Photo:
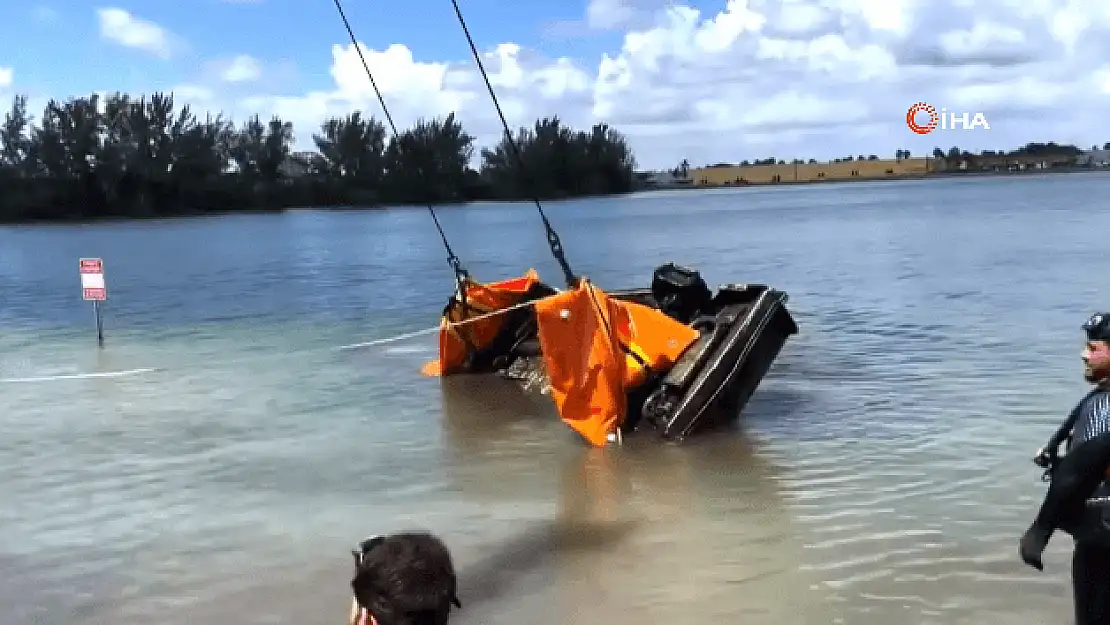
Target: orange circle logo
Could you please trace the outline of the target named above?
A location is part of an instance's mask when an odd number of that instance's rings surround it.
[[[938,126],[939,120],[939,116],[937,110],[932,106],[923,102],[918,102],[910,107],[906,115],[906,123],[910,130],[917,134],[924,135],[930,133]],[[924,124],[918,124],[917,119],[918,113],[926,113],[929,117],[928,121]]]

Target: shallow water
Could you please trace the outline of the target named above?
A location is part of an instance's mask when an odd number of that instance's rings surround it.
[[[345,617],[350,546],[367,533],[423,526],[443,534],[458,553],[465,623],[674,623],[678,622],[841,623],[999,624],[1067,621],[1067,542],[1056,538],[1043,575],[1019,564],[1015,546],[1044,489],[1029,458],[1082,392],[1079,324],[1092,309],[1110,307],[1104,294],[1107,175],[1086,174],[660,193],[549,205],[573,264],[604,287],[643,285],[655,265],[671,259],[699,267],[711,282],[767,282],[788,292],[800,329],[747,409],[741,428],[673,447],[644,436],[608,451],[584,450],[556,419],[547,399],[521,398],[507,383],[422,379],[418,365],[435,354],[432,335],[352,351],[335,348],[432,326],[452,284],[428,216],[423,211],[322,212],[81,226],[0,228],[0,536],[0,600],[8,623],[332,623]],[[497,279],[533,266],[557,282],[537,217],[526,205],[488,204],[440,211],[455,248],[479,278]],[[104,256],[111,300],[106,309],[107,349],[96,350],[90,309],[78,299],[77,257]]]

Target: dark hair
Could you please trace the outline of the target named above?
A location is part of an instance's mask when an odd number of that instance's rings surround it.
[[[441,540],[426,532],[406,532],[364,542],[361,557],[356,557],[358,564],[356,574],[351,583],[357,603],[372,615],[379,625],[446,625],[452,606],[459,606],[456,591],[457,581],[450,552]]]

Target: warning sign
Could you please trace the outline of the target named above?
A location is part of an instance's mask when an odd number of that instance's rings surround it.
[[[96,258],[84,258],[79,260],[79,270],[83,295],[83,299],[87,301],[103,301],[107,300],[106,286],[103,269],[103,263],[102,259]]]

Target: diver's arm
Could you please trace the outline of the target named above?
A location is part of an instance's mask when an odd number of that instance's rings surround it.
[[[1079,406],[1068,415],[1068,419],[1064,421],[1048,441],[1048,443],[1043,448],[1054,451],[1071,435],[1071,431],[1076,424],[1076,420],[1079,419]]]
[[[1070,435],[1078,418],[1083,402],[1081,401],[1069,414],[1066,419],[1043,447],[1039,450],[1038,454],[1043,453],[1055,454],[1058,448]]]
[[[1105,478],[1107,468],[1110,464],[1110,432],[1086,441],[1067,453],[1056,468],[1047,493],[1035,520],[1021,540],[1020,552],[1024,562],[1042,571],[1041,555],[1053,532],[1068,515],[1081,511],[1087,500]]]

